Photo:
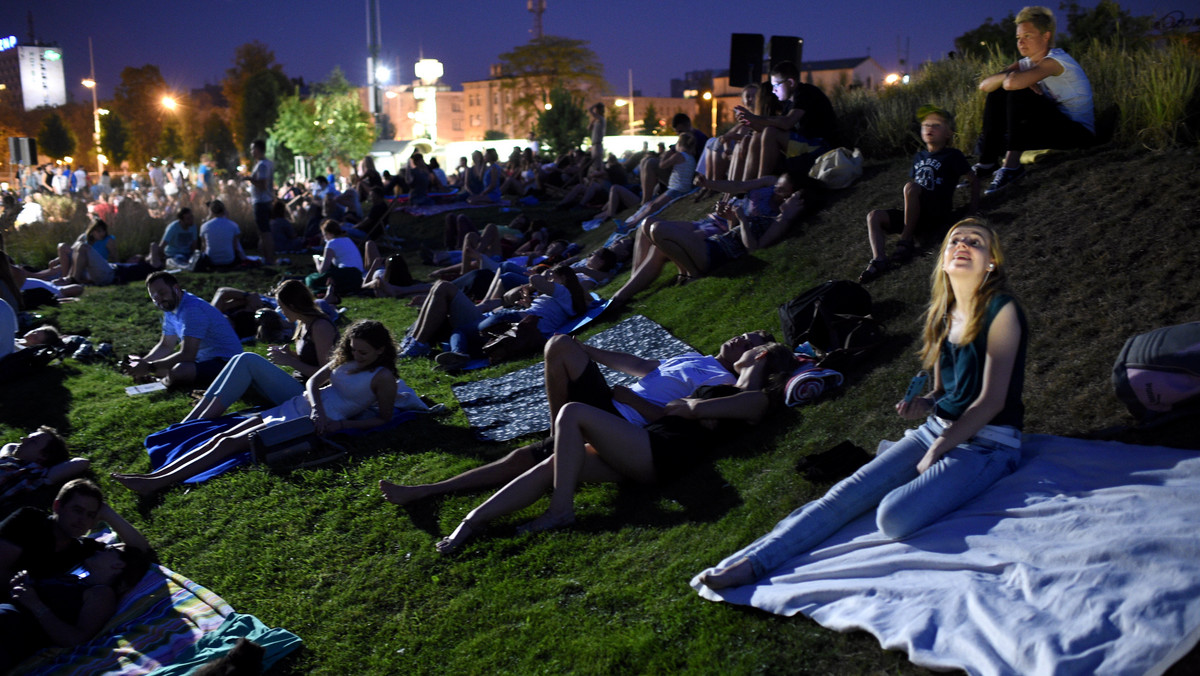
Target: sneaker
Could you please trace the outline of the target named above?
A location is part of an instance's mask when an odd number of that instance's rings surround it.
[[[989,195],[999,192],[1024,176],[1026,170],[1022,167],[1018,166],[1017,168],[1001,168],[997,170],[992,180],[990,185],[984,192],[985,195]]]
[[[986,175],[995,171],[997,165],[994,163],[987,164],[981,163],[975,163],[971,168],[977,179],[980,180]],[[970,182],[964,174],[963,179],[958,183],[957,188],[960,189],[970,186]]]
[[[460,352],[448,351],[438,354],[435,360],[438,363],[437,370],[451,372],[460,370],[472,360],[470,356]]]
[[[419,341],[413,340],[399,355],[400,358],[415,358],[427,356],[432,350],[431,345]]]

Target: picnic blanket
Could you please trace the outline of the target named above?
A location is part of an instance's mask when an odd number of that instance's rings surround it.
[[[902,541],[887,540],[876,529],[873,511],[854,521],[813,550],[792,559],[758,583],[717,592],[691,581],[704,598],[753,606],[780,615],[804,614],[839,632],[860,629],[872,633],[884,648],[905,650],[914,664],[936,669],[961,669],[971,674],[1159,674],[1192,649],[1200,638],[1200,499],[1200,452],[1159,447],[1148,447],[1038,435],[1026,435],[1021,467],[963,507]],[[719,564],[726,565],[741,557],[740,551]]]
[[[464,202],[453,202],[441,204],[419,205],[407,205],[402,208],[405,212],[415,216],[430,216],[456,210],[483,208],[501,206],[506,206],[501,203],[482,205],[475,205]]]
[[[499,377],[455,385],[452,389],[477,436],[481,439],[500,442],[549,430],[549,412],[544,389],[544,365],[540,363]],[[646,317],[635,315],[587,340],[586,344],[605,349],[622,351],[653,359],[663,359],[695,350]],[[634,381],[635,377],[601,366],[601,371],[610,385],[628,384]]]
[[[214,631],[227,638],[234,634],[248,637],[267,648],[263,666],[270,665],[299,646],[300,639],[284,629],[270,629],[252,616],[238,615],[219,595],[159,564],[151,568],[136,587],[123,598],[112,619],[93,640],[71,649],[57,648],[44,651],[20,664],[12,673],[64,676],[90,676],[100,673],[125,676],[148,674],[188,656],[197,654],[193,646]],[[210,661],[225,651],[210,651],[205,654]],[[187,673],[176,670],[168,673]]]

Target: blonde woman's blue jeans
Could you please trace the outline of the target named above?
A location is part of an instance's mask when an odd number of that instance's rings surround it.
[[[882,533],[891,538],[903,538],[952,511],[1015,469],[1020,457],[1020,432],[1010,426],[986,426],[971,440],[952,449],[924,473],[918,474],[916,466],[928,449],[941,434],[947,423],[931,415],[922,426],[906,432],[904,438],[879,454],[872,461],[830,489],[825,496],[796,510],[743,551],[759,578],[791,558],[815,547],[849,522],[877,506],[877,525]]]

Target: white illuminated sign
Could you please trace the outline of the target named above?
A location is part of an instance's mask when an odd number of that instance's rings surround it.
[[[4,51],[12,48],[17,45],[17,40],[15,36],[11,35],[7,37],[0,38],[0,51]]]
[[[62,52],[57,49],[37,46],[17,46],[24,107],[26,111],[45,106],[57,106],[66,104],[66,91],[62,58]]]

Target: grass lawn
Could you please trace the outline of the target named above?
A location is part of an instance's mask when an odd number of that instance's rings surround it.
[[[196,487],[174,489],[147,505],[106,477],[110,471],[147,469],[142,437],[184,416],[190,401],[180,393],[125,397],[126,380],[110,366],[65,362],[37,376],[33,386],[0,390],[0,437],[6,442],[42,423],[67,431],[74,451],[89,456],[112,503],[150,537],[163,563],[219,593],[237,609],[299,634],[306,646],[280,671],[315,674],[640,672],[661,673],[916,673],[902,653],[884,652],[869,634],[835,634],[802,617],[788,619],[702,600],[686,585],[692,575],[763,533],[785,514],[828,488],[808,482],[793,469],[800,458],[848,439],[868,449],[910,426],[891,410],[918,366],[915,352],[932,259],[926,256],[868,286],[892,340],[850,376],[843,391],[808,408],[788,410],[756,427],[714,462],[660,489],[586,485],[577,496],[578,525],[558,532],[517,536],[514,527],[540,513],[546,502],[497,522],[457,556],[442,559],[432,548],[485,494],[454,495],[398,509],[382,500],[375,483],[383,477],[403,484],[439,480],[499,456],[515,446],[475,442],[449,388],[459,377],[435,373],[429,360],[401,363],[401,374],[416,390],[450,406],[450,414],[356,441],[345,463],[281,476],[257,469],[239,470]],[[1196,252],[1200,250],[1200,183],[1194,151],[1101,150],[1051,156],[1005,193],[984,201],[983,215],[1001,231],[1016,292],[1024,302],[1032,326],[1026,386],[1027,431],[1075,436],[1130,421],[1110,384],[1111,363],[1129,335],[1195,319],[1200,302]],[[727,337],[752,328],[779,329],[775,307],[818,281],[856,277],[870,257],[864,232],[867,210],[899,206],[908,160],[870,161],[859,184],[831,195],[830,206],[779,244],[685,287],[672,287],[673,267],[625,310],[647,315],[687,342],[710,353]],[[157,338],[159,316],[139,285],[89,290],[82,301],[43,313],[64,330],[114,342],[118,355],[147,349]],[[416,309],[394,300],[347,298],[351,318],[377,317],[398,333],[416,318]],[[225,276],[189,275],[183,286],[207,298],[219,284],[265,291],[279,272],[256,271]],[[1200,447],[1195,431],[1177,425],[1149,433],[1124,433],[1126,440]],[[558,212],[532,209],[574,240],[595,245],[612,226],[581,236],[573,226],[586,212]],[[440,241],[441,217],[400,222],[397,231],[410,240]],[[707,208],[685,199],[666,215],[691,220]],[[531,361],[466,374],[471,378],[494,377]],[[483,221],[511,217],[488,208],[466,212]]]

